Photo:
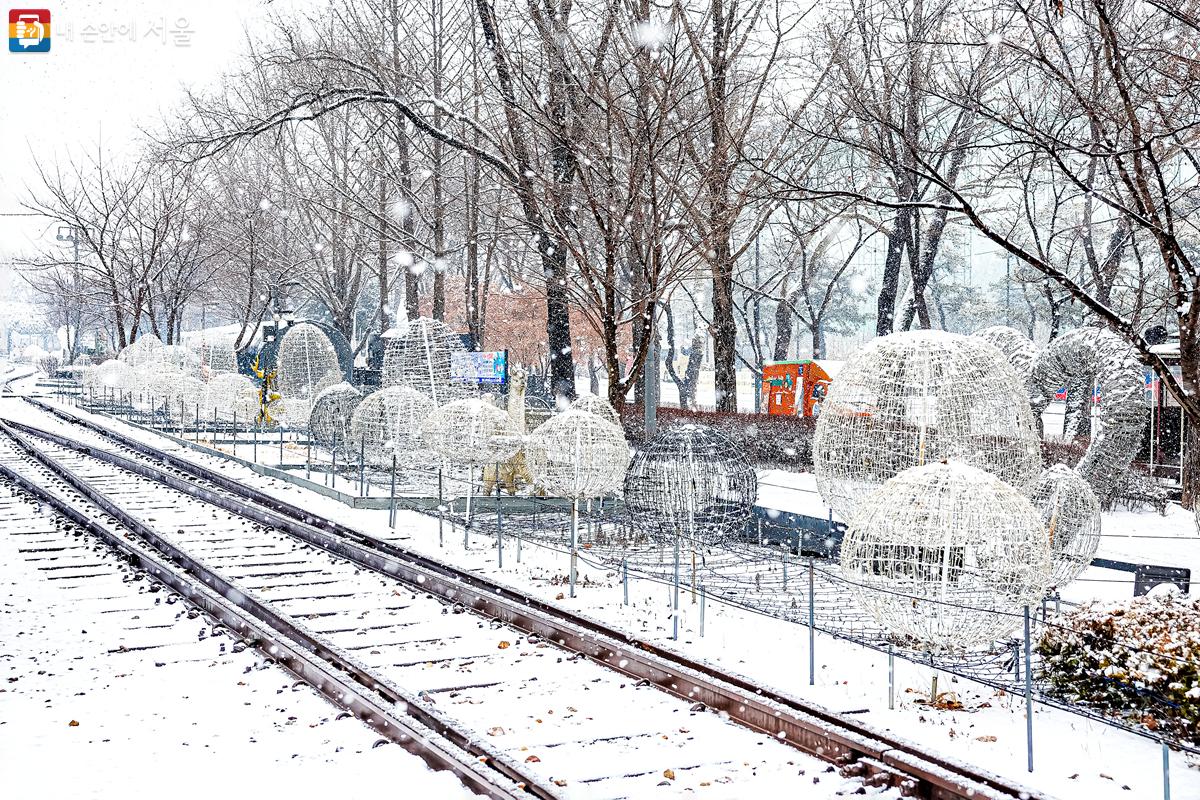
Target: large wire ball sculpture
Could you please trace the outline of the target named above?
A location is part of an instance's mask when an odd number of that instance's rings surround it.
[[[473,388],[451,379],[452,358],[455,354],[467,352],[459,335],[443,322],[429,318],[421,317],[409,321],[407,329],[400,336],[387,339],[385,349],[381,377],[383,387],[399,385],[408,386],[431,398],[435,405],[443,405],[453,400],[465,399],[473,394]]]
[[[1007,326],[992,326],[977,331],[970,335],[988,342],[1000,351],[1026,386],[1030,383],[1034,362],[1038,353],[1038,348],[1032,340],[1022,332]]]
[[[86,376],[87,381],[86,386],[98,394],[110,394],[124,390],[128,379],[129,366],[123,361],[110,359],[101,363]]]
[[[743,531],[751,515],[757,492],[757,475],[737,446],[725,435],[711,428],[690,424],[663,428],[633,456],[624,479],[624,494],[627,513],[635,534],[643,532],[661,541],[671,542],[677,537],[688,542],[697,549],[719,544]]]
[[[238,371],[237,360],[232,341],[225,339],[210,340],[204,339],[196,345],[195,351],[199,359],[201,378],[210,379],[214,375],[221,373]]]
[[[1040,444],[1024,385],[1000,351],[981,339],[938,331],[916,331],[894,334],[871,341],[848,360],[830,386],[816,425],[813,447],[814,468],[821,497],[844,519],[852,518],[855,506],[879,485],[908,468],[946,459],[958,460],[986,470],[1019,489],[1028,489],[1041,470]]]
[[[588,393],[579,395],[571,404],[570,408],[579,410],[599,416],[619,428],[622,427],[620,416],[616,410],[607,399],[595,394]]]
[[[1073,469],[1062,464],[1054,464],[1043,471],[1029,497],[1039,512],[1045,536],[1050,545],[1052,584],[1060,588],[1074,580],[1089,566],[1099,547],[1101,524],[1101,510],[1099,500],[1086,481]]]
[[[118,358],[132,368],[137,369],[158,364],[165,360],[164,345],[158,337],[150,333],[143,333],[132,343],[128,345],[119,352]]]
[[[1119,482],[1140,448],[1143,429],[1149,416],[1143,369],[1133,348],[1119,336],[1105,329],[1085,328],[1071,331],[1051,341],[1038,357],[1033,372],[1034,411],[1040,414],[1063,385],[1068,385],[1068,403],[1077,401],[1079,390],[1089,397],[1093,384],[1098,392],[1099,415],[1089,444],[1076,469],[1092,488],[1102,505],[1108,505]]]
[[[851,592],[863,609],[902,645],[941,652],[974,649],[1005,638],[1021,623],[1023,608],[1041,599],[1050,579],[1050,548],[1036,511],[1028,499],[997,477],[967,464],[938,462],[904,470],[861,501],[841,545],[841,570]]]
[[[537,428],[527,437],[524,450],[526,463],[536,485],[551,494],[573,498],[598,497],[621,489],[630,458],[629,447],[622,430],[607,419],[580,409],[572,408],[551,418]]]
[[[341,382],[344,377],[326,377],[332,372],[339,376],[341,372],[336,350],[326,335],[317,325],[305,321],[289,327],[280,340],[276,363],[277,374],[276,387],[288,409],[287,418],[291,426],[302,427],[306,425],[313,401],[323,388]]]
[[[253,381],[247,376],[237,373],[221,373],[214,376],[207,384],[204,406],[206,416],[211,416],[215,410],[218,419],[231,419],[235,410],[240,420],[251,420],[257,409],[241,399],[243,395],[257,390]],[[246,415],[246,410],[251,410],[250,416]]]
[[[427,416],[421,426],[421,437],[427,446],[449,463],[478,466],[506,461],[520,449],[521,440],[506,412],[481,399],[469,398],[451,402],[437,409]]]
[[[368,463],[379,468],[391,467],[393,454],[401,464],[424,461],[422,457],[426,450],[420,436],[421,423],[436,409],[431,399],[407,386],[393,386],[371,393],[356,406],[351,421],[351,441],[363,442],[364,456]]]
[[[348,383],[341,383],[330,387],[321,392],[313,402],[307,425],[313,441],[329,450],[336,444],[340,450],[358,453],[359,447],[357,440],[351,441],[351,418],[357,406],[362,400],[362,394]]]

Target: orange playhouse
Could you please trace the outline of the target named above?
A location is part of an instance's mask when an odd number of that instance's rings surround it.
[[[766,399],[765,406],[767,414],[812,417],[818,411],[832,377],[816,362],[811,359],[791,362],[780,362],[763,365],[762,392]]]

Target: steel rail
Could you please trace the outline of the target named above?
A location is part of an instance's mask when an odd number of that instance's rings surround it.
[[[27,401],[69,423],[79,424],[113,442],[241,498],[241,503],[131,459],[20,423],[13,425],[53,442],[100,458],[232,511],[271,525],[315,546],[506,623],[678,696],[724,713],[736,723],[776,737],[802,751],[842,766],[846,773],[862,776],[868,783],[896,786],[912,796],[936,800],[1002,798],[1041,799],[1045,794],[945,756],[925,752],[915,745],[812,703],[756,686],[752,681],[647,642],[572,611],[559,608],[540,599],[322,517],[195,463],[36,400]]]
[[[507,758],[490,752],[419,703],[416,697],[357,663],[355,659],[242,591],[120,507],[50,455],[40,451],[7,420],[0,420],[0,430],[41,466],[167,559],[162,560],[137,544],[112,532],[67,501],[0,462],[0,474],[130,557],[146,571],[242,636],[255,641],[264,651],[339,707],[345,708],[382,735],[422,759],[434,769],[451,771],[467,788],[480,795],[507,800],[530,797],[557,798],[561,794],[538,784]]]

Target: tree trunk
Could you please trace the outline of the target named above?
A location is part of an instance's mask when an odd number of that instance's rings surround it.
[[[910,209],[902,208],[896,212],[894,227],[887,237],[888,249],[885,259],[883,276],[877,300],[877,336],[885,336],[893,332],[896,300],[898,289],[901,264],[908,240]]]
[[[1184,414],[1184,424],[1187,430],[1184,438],[1186,442],[1185,452],[1181,466],[1182,506],[1186,509],[1195,509],[1197,503],[1200,499],[1200,426]]]

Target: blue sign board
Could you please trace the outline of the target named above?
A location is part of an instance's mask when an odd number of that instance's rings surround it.
[[[496,351],[492,352],[477,352],[455,353],[451,355],[451,380],[458,382],[477,385],[504,385],[507,381],[507,351]]]

